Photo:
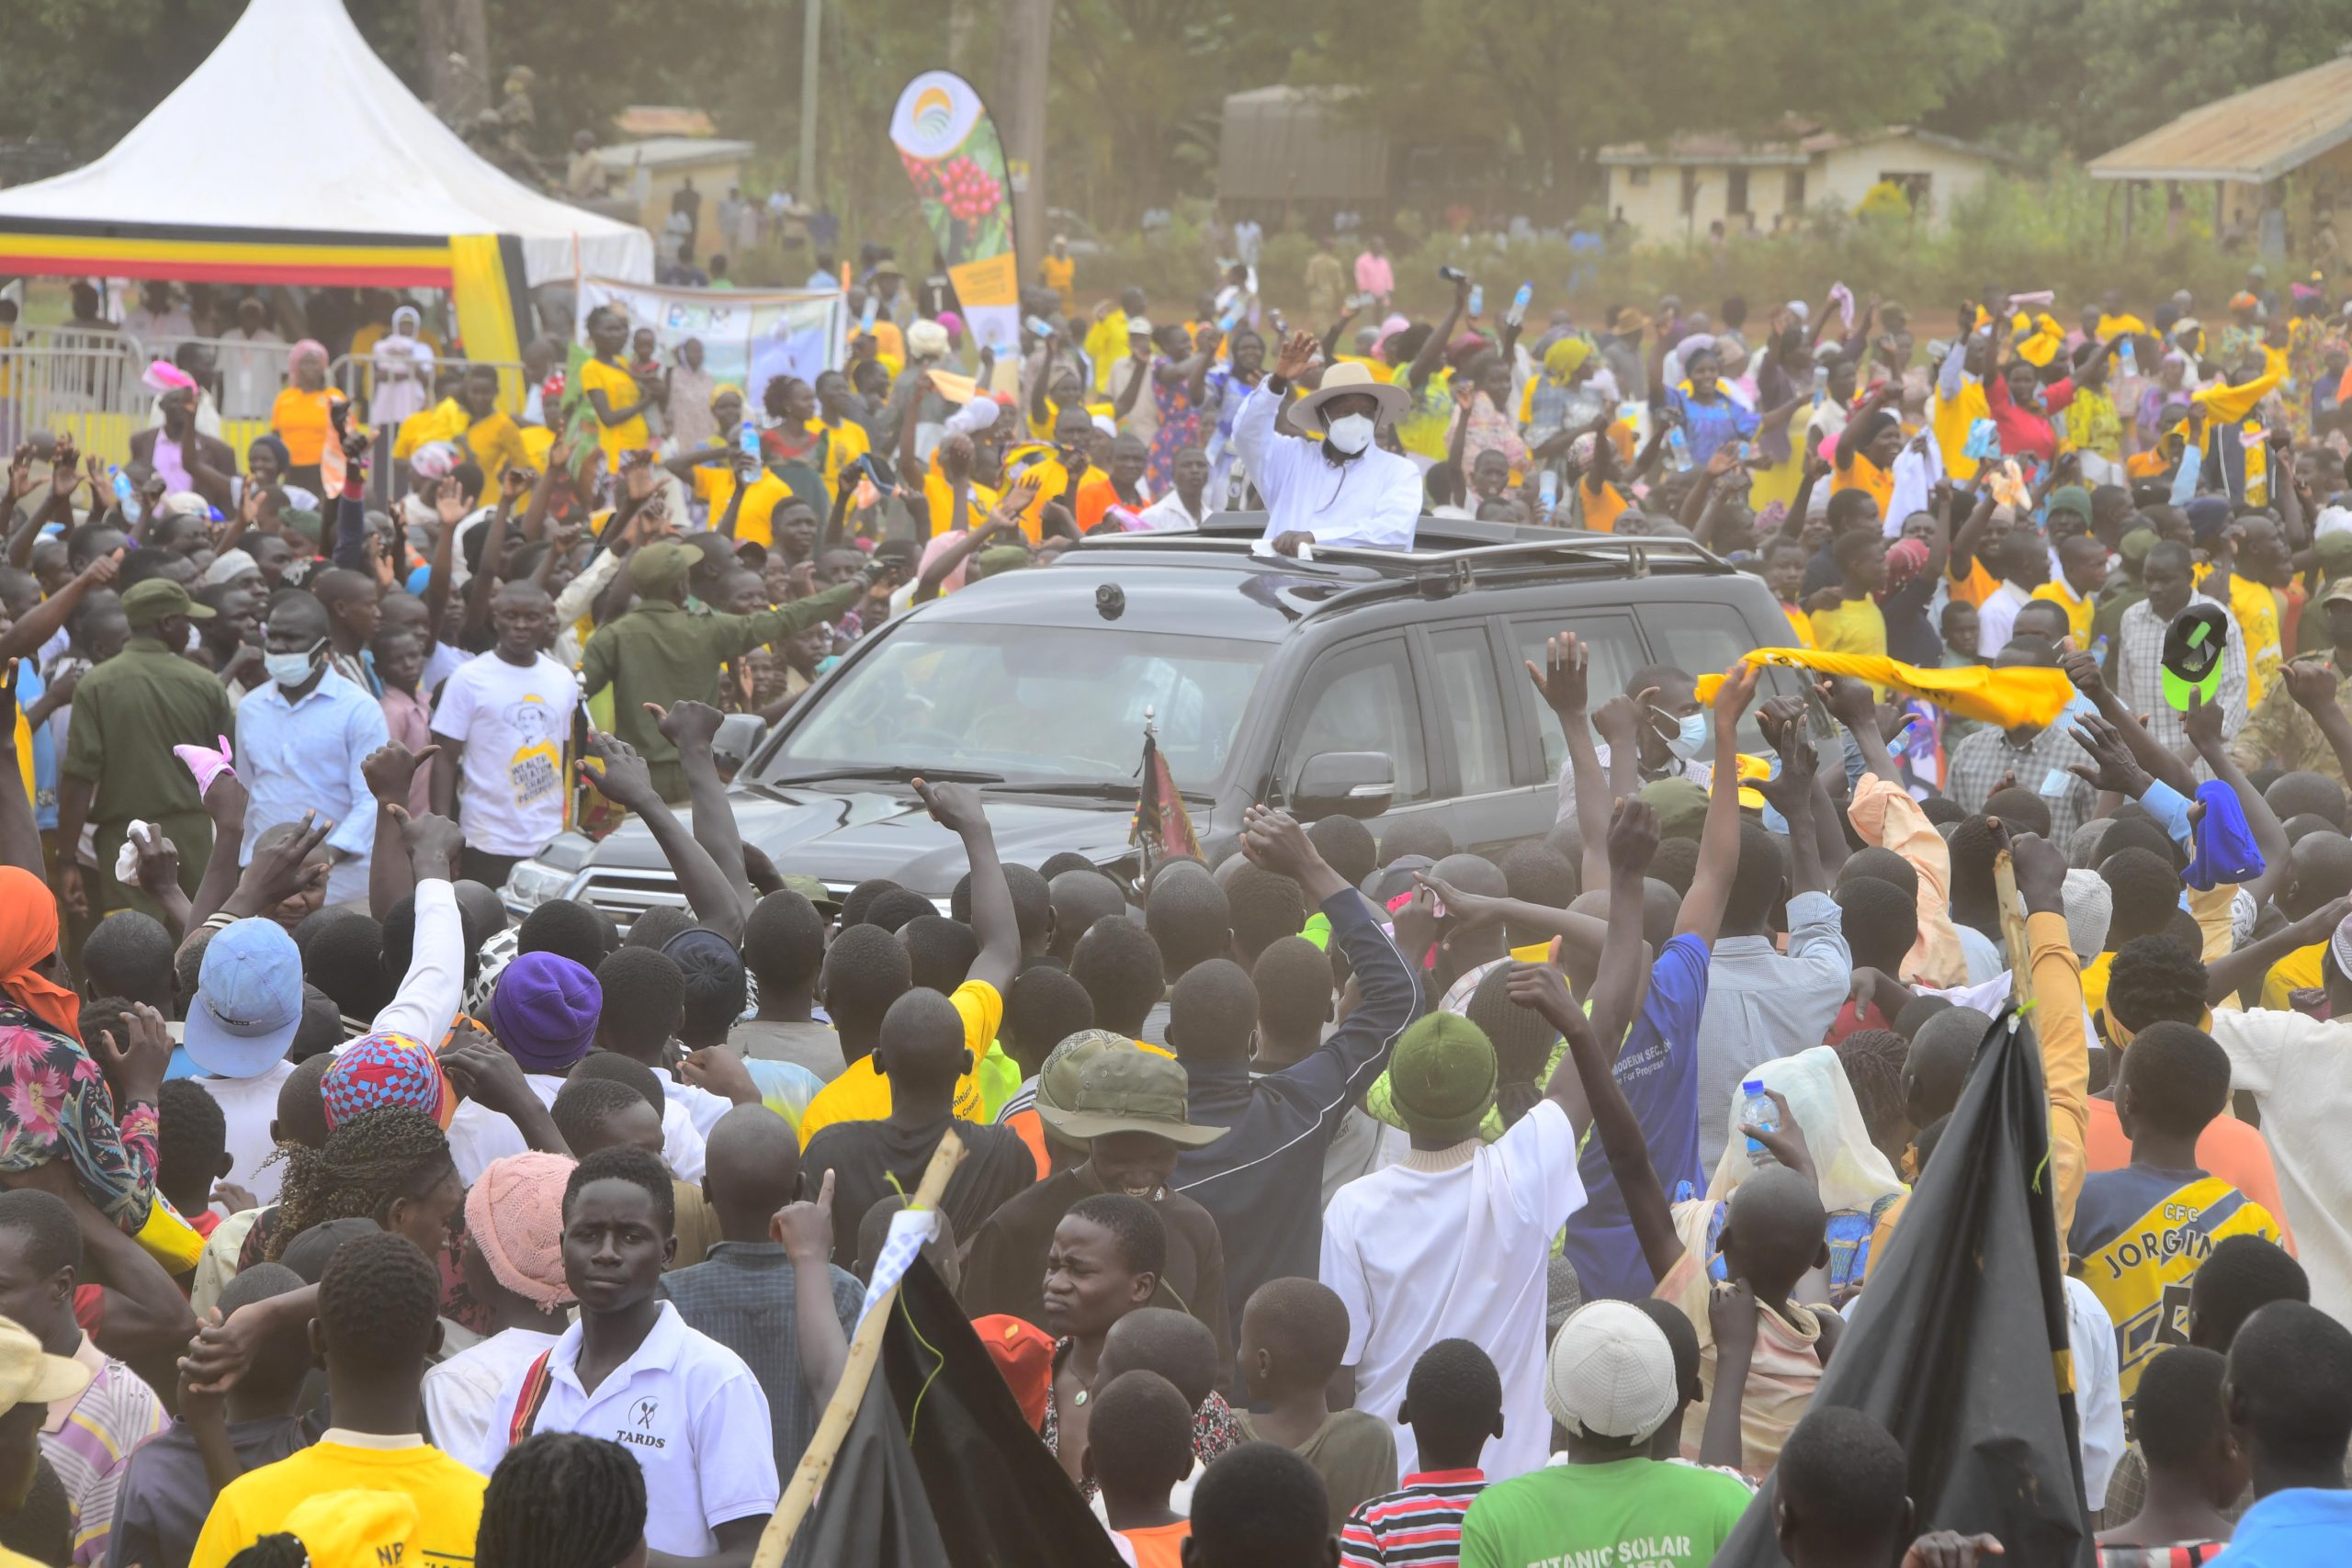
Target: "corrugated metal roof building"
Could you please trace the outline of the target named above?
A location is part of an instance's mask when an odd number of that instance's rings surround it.
[[[2352,141],[2352,56],[2339,58],[2191,110],[2162,127],[2089,162],[2088,173],[2102,179],[2218,181],[2259,185],[2274,180]]]
[[[1376,207],[1385,202],[1389,191],[1389,142],[1378,126],[1356,117],[1352,106],[1362,90],[1349,87],[1278,85],[1230,95],[1223,101],[1218,190],[1221,202],[1344,204]]]

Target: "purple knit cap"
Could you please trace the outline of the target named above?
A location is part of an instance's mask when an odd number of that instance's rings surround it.
[[[601,988],[593,973],[575,962],[550,952],[539,951],[519,955],[500,973],[488,1010],[491,1027],[499,1041],[527,1072],[563,1073],[591,1051],[601,1010]]]

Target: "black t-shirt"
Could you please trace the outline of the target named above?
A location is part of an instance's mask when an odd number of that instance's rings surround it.
[[[832,1210],[835,1233],[835,1260],[844,1266],[857,1256],[858,1227],[867,1211],[883,1199],[901,1195],[912,1197],[949,1122],[945,1118],[922,1129],[907,1129],[887,1120],[841,1122],[823,1127],[808,1141],[802,1162],[806,1190],[814,1193],[828,1168],[836,1175]],[[968,1152],[947,1183],[941,1205],[960,1244],[974,1235],[1000,1205],[1035,1182],[1038,1173],[1029,1146],[1012,1128],[956,1121],[954,1127]]]

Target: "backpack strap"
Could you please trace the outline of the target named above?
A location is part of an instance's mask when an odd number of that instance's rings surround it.
[[[525,1377],[508,1434],[508,1447],[517,1446],[529,1437],[537,1416],[547,1399],[552,1382],[548,1370],[552,1350],[543,1353],[531,1363]]]

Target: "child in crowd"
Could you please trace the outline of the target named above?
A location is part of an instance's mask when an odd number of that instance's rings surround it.
[[[1243,1438],[1282,1443],[1308,1461],[1324,1480],[1331,1533],[1338,1534],[1351,1513],[1367,1500],[1396,1490],[1396,1444],[1385,1418],[1364,1410],[1331,1410],[1326,1392],[1345,1354],[1349,1327],[1348,1312],[1336,1292],[1316,1280],[1289,1277],[1267,1282],[1251,1294],[1243,1313],[1239,1337],[1240,1366],[1254,1402],[1264,1406],[1238,1416]]]
[[[1487,1440],[1503,1436],[1502,1387],[1494,1363],[1476,1344],[1454,1337],[1431,1344],[1415,1361],[1397,1418],[1413,1432],[1419,1469],[1404,1476],[1397,1491],[1367,1500],[1353,1510],[1341,1530],[1341,1568],[1385,1568],[1388,1563],[1444,1564],[1458,1560],[1462,1521],[1487,1482],[1478,1461]]]
[[[1182,1568],[1182,1544],[1191,1532],[1188,1519],[1170,1506],[1170,1492],[1192,1469],[1192,1410],[1174,1385],[1152,1371],[1138,1370],[1114,1377],[1095,1398],[1082,1466],[1098,1485],[1109,1525],[1132,1549],[1136,1568]]]

